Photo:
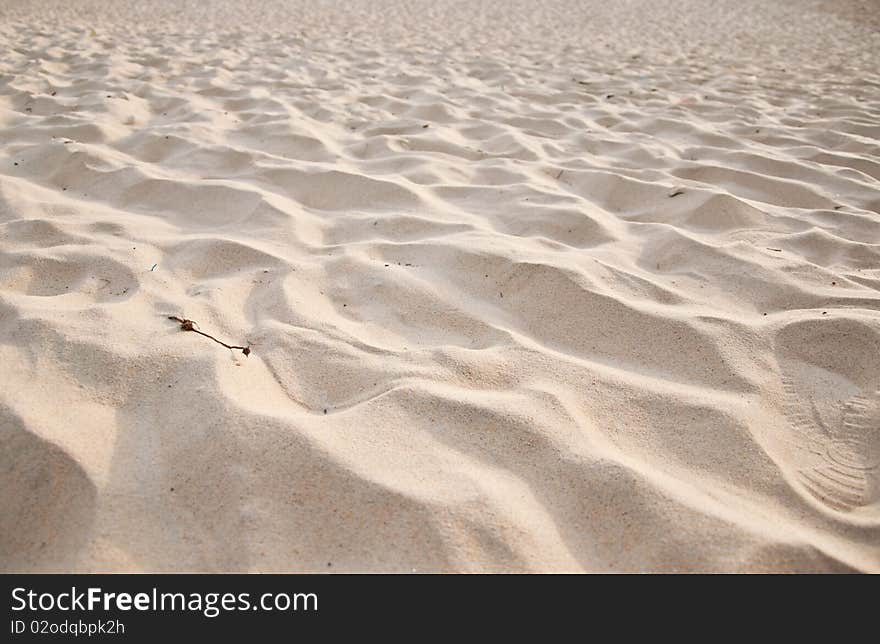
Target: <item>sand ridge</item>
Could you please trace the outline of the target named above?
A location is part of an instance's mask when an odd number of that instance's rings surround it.
[[[0,396],[0,570],[165,571],[880,571],[880,73],[876,6],[863,2],[641,2],[428,2],[40,2],[0,6]],[[169,315],[189,319],[217,339],[252,349],[247,356],[185,331]]]

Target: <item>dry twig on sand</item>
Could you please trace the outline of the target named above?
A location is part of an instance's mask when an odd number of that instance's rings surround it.
[[[230,345],[210,335],[195,328],[198,324],[189,319],[182,318],[175,316],[168,316],[168,319],[174,320],[180,323],[181,330],[194,332],[208,338],[229,349],[234,349],[241,350],[244,355],[248,356],[250,352],[250,348],[245,346]]]

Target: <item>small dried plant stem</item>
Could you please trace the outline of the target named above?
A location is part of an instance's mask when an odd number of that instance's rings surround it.
[[[218,339],[211,335],[201,331],[195,328],[196,324],[194,321],[176,316],[168,316],[169,319],[179,322],[181,326],[181,330],[194,332],[208,338],[221,345],[231,350],[241,350],[244,355],[248,356],[250,352],[250,348],[245,346],[230,345]]]

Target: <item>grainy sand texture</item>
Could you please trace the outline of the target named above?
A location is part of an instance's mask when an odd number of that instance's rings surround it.
[[[880,2],[827,0],[474,1],[0,1],[0,571],[880,571]],[[247,355],[183,328],[177,317]]]

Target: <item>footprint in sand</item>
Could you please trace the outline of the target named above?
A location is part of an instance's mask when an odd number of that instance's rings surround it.
[[[793,467],[794,477],[810,495],[832,509],[843,512],[852,512],[861,509],[878,509],[880,498],[880,363],[877,359],[880,342],[880,334],[866,325],[849,320],[840,320],[829,323],[808,321],[785,327],[777,341],[786,407],[792,433],[783,461]]]
[[[842,404],[841,419],[832,425],[827,424],[820,415],[813,398],[805,400],[799,396],[792,380],[784,380],[790,420],[803,441],[800,447],[813,457],[809,466],[799,469],[797,473],[799,482],[816,498],[834,509],[845,511],[872,504],[880,497],[878,470],[880,466],[880,389],[868,395],[856,395]]]

